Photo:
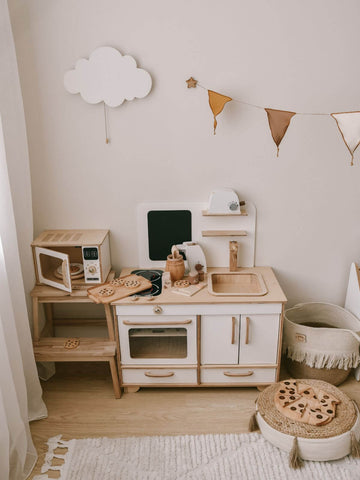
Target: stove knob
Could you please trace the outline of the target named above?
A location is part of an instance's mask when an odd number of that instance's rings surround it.
[[[153,307],[153,312],[156,314],[161,314],[163,312],[163,308],[162,310],[161,306],[157,305]]]
[[[92,265],[88,267],[88,272],[92,274],[94,274],[98,271],[97,270],[96,266]]]
[[[236,201],[233,201],[228,204],[230,210],[232,211],[236,211],[238,209],[239,205]]]

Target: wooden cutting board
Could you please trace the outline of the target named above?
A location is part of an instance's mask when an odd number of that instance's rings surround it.
[[[95,287],[92,287],[87,290],[88,294],[88,297],[96,303],[108,304],[131,295],[148,289],[152,287],[152,283],[148,280],[141,276],[133,274],[116,278],[111,281]]]

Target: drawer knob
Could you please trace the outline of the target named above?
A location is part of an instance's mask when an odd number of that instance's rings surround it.
[[[162,307],[158,305],[155,305],[153,308],[153,312],[156,314],[161,314],[163,311]]]

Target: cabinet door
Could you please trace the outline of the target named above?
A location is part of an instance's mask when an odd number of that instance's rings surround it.
[[[241,315],[240,342],[239,364],[277,364],[278,341],[280,316],[276,314],[257,314],[255,315]]]
[[[239,352],[239,316],[221,315],[205,315],[201,317],[201,364],[217,364],[221,365],[228,364],[237,364]]]

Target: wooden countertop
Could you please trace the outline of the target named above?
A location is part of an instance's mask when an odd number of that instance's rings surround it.
[[[146,297],[139,297],[136,302],[132,301],[129,297],[122,299],[112,303],[114,305],[138,305],[161,304],[224,304],[247,303],[285,303],[287,299],[279,284],[271,267],[254,267],[250,268],[238,268],[237,271],[244,273],[261,273],[268,291],[267,295],[257,296],[216,296],[209,293],[206,286],[192,297],[188,297],[180,294],[174,293],[169,289],[163,290],[159,296],[153,297],[153,301],[149,302]],[[208,268],[208,273],[217,272],[228,272],[229,268],[224,267],[220,268]],[[121,276],[130,274],[135,268],[125,267],[121,272]]]

